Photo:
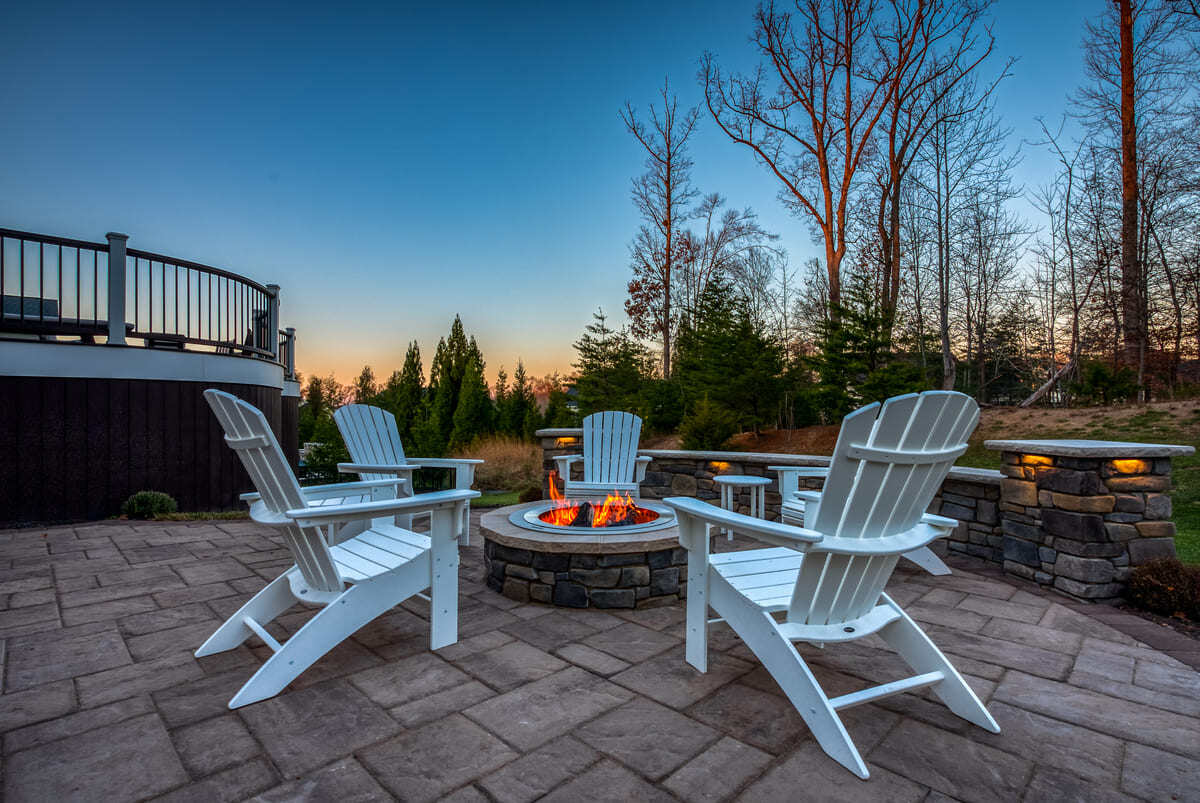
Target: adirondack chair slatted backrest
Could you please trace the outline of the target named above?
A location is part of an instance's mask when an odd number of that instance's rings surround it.
[[[604,411],[587,416],[583,421],[584,483],[633,483],[637,453],[643,419],[631,413],[616,411]]]
[[[389,465],[404,464],[406,460],[395,417],[392,413],[374,406],[362,404],[351,404],[340,407],[334,414],[335,420],[353,462],[362,464]],[[392,475],[373,473],[360,473],[360,480],[390,479]]]
[[[974,400],[960,393],[936,391],[897,397],[856,410],[844,420],[821,497],[818,513],[810,528],[831,537],[868,539],[904,533],[917,525],[977,424],[980,412]],[[818,543],[802,563],[787,619],[804,624],[823,625],[858,618],[874,607],[900,556],[896,555],[847,556],[822,552]]]
[[[299,485],[263,413],[253,406],[226,392],[210,389],[203,393],[226,434],[225,441],[238,455],[268,511],[277,514],[307,506]],[[343,584],[320,528],[289,524],[281,529],[285,542],[309,587],[321,591],[339,591]]]

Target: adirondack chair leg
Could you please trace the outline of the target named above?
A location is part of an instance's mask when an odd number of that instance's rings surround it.
[[[279,693],[293,680],[319,659],[363,626],[421,589],[423,579],[416,572],[403,570],[416,565],[410,564],[400,570],[352,585],[321,610],[290,638],[255,673],[228,704],[231,709],[266,699]]]
[[[708,560],[709,526],[690,517],[683,517],[680,521],[681,542],[688,551],[685,655],[686,661],[702,673],[707,671],[708,592],[710,568]]]
[[[900,614],[899,618],[882,628],[878,633],[917,673],[941,671],[945,678],[930,689],[955,714],[993,733],[1000,733],[1000,728],[981,701],[948,659],[915,622],[894,602],[885,593],[881,598]]]
[[[466,503],[461,514],[458,535],[458,543],[462,546],[469,546],[470,542],[470,536],[469,532],[470,522],[470,510],[469,503]]]
[[[720,616],[724,617],[776,681],[805,721],[822,748],[830,757],[864,780],[869,778],[869,771],[840,719],[806,663],[793,644],[780,633],[772,616],[743,597],[718,575],[711,579],[712,603]]]
[[[457,608],[459,555],[455,529],[462,518],[462,511],[457,506],[452,509],[442,508],[431,512],[431,553],[429,587],[430,595],[431,649],[435,650],[457,642]]]
[[[210,636],[195,653],[195,657],[202,657],[236,648],[254,633],[244,623],[244,618],[249,617],[263,626],[298,602],[291,591],[289,579],[290,572],[285,572],[270,583],[248,601]]]
[[[922,547],[904,554],[903,557],[912,562],[932,575],[939,576],[948,575],[952,573],[950,568],[943,562],[941,558],[928,547]]]

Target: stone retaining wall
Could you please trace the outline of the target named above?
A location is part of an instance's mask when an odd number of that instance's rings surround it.
[[[560,554],[513,548],[485,540],[486,583],[489,587],[516,601],[533,601],[580,608],[642,608],[675,603],[686,596],[686,550],[679,547],[643,552],[619,554]]]
[[[929,510],[960,521],[955,533],[932,546],[1000,563],[1006,571],[1084,600],[1114,600],[1120,597],[1133,567],[1155,558],[1175,555],[1171,500],[1170,457],[1194,453],[1192,447],[1157,444],[1037,440],[1031,441],[987,441],[987,447],[1003,452],[1003,472],[953,467]],[[781,500],[776,474],[768,466],[827,466],[828,457],[798,455],[641,449],[638,454],[652,456],[641,491],[645,498],[658,499],[674,495],[716,500],[720,497],[712,478],[718,474],[765,476],[773,481],[766,491],[766,518],[779,520]],[[544,456],[543,492],[546,496],[554,455],[580,453],[581,429],[539,430]],[[736,500],[739,512],[749,513],[749,489],[741,490]],[[820,488],[821,479],[801,479],[802,488]]]
[[[720,494],[712,479],[719,474],[739,474],[765,477],[773,481],[766,490],[766,519],[779,520],[782,501],[775,472],[767,470],[769,466],[783,465],[805,467],[828,466],[828,458],[824,456],[735,452],[710,452],[675,450],[640,450],[638,454],[652,457],[641,490],[642,497],[658,500],[670,496],[688,496],[717,502]],[[954,468],[929,510],[957,519],[961,525],[950,537],[934,545],[935,550],[947,549],[1001,563],[1003,549],[999,515],[1001,473],[992,470]],[[549,473],[555,469],[554,456],[580,453],[582,429],[563,429],[538,430],[543,452],[543,498],[548,498]],[[750,509],[750,489],[739,489],[736,499],[739,512],[748,514]],[[824,482],[819,478],[801,478],[801,488],[819,490]],[[575,464],[573,478],[582,480],[582,465]]]

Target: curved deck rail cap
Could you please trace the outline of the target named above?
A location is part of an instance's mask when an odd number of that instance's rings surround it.
[[[244,384],[275,388],[284,388],[284,368],[277,363],[245,356],[216,354],[208,352],[147,349],[133,346],[85,345],[66,343],[0,339],[0,376],[24,377],[163,380]]]
[[[985,448],[997,451],[1064,457],[1087,458],[1132,458],[1189,456],[1195,452],[1194,446],[1180,445],[1092,440],[1068,440],[988,440],[984,442]]]

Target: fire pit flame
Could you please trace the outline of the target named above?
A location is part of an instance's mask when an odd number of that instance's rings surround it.
[[[617,493],[609,493],[602,503],[582,502],[568,502],[557,488],[557,472],[551,472],[549,486],[553,507],[538,515],[540,520],[553,526],[586,527],[594,528],[628,526],[649,523],[659,518],[659,514],[652,510],[638,506],[627,492],[623,496]]]

